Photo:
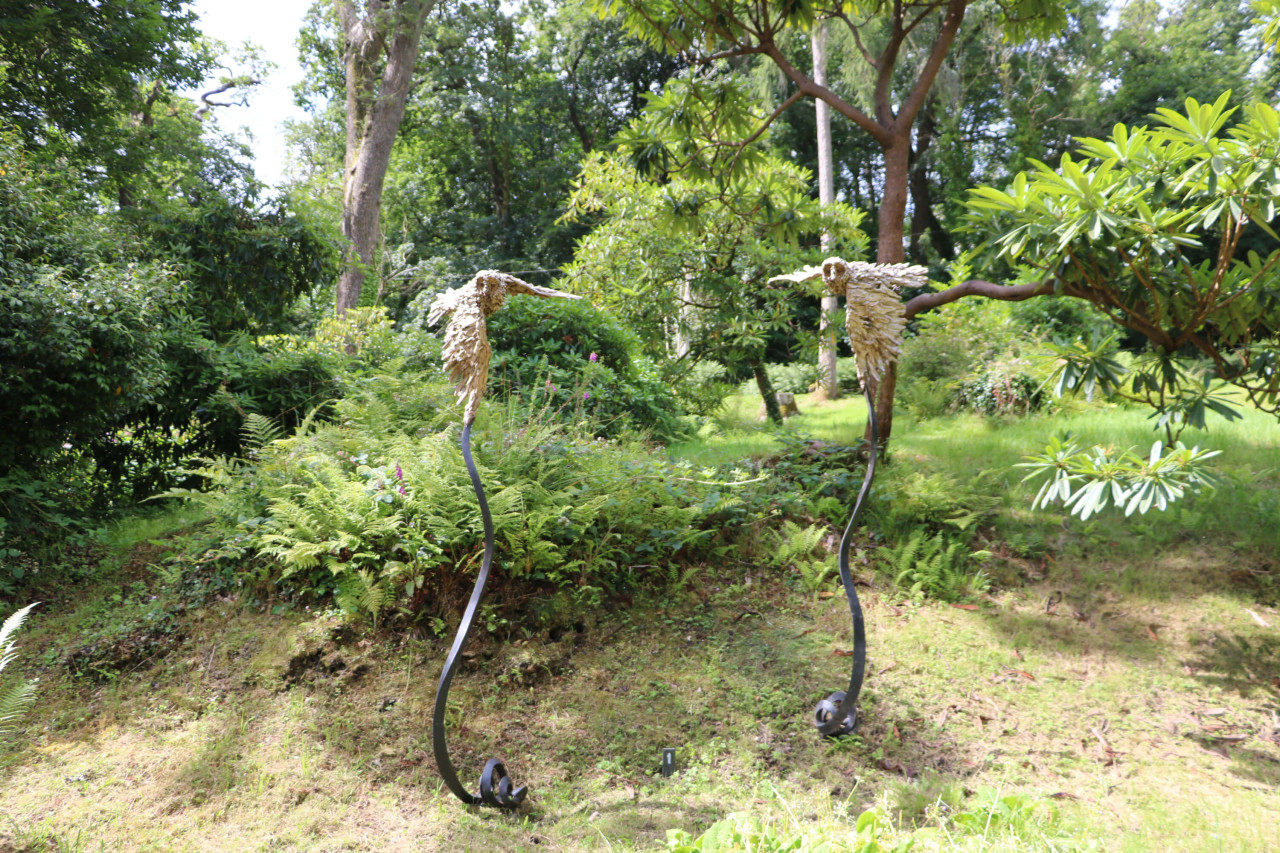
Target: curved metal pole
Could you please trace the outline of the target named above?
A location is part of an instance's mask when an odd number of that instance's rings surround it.
[[[874,477],[878,453],[878,424],[870,386],[864,382],[864,395],[867,401],[869,425],[872,438],[866,473],[853,510],[842,537],[839,554],[839,570],[852,617],[853,639],[852,671],[848,691],[835,691],[817,704],[814,713],[814,722],[821,736],[830,737],[851,733],[856,729],[858,721],[856,706],[865,675],[866,655],[866,635],[864,617],[849,565],[849,548],[854,527],[867,497]]]
[[[485,546],[480,572],[440,678],[435,699],[432,728],[434,757],[440,773],[449,789],[465,804],[512,808],[517,806],[526,798],[527,786],[515,787],[500,759],[489,759],[482,773],[478,794],[469,793],[459,780],[456,770],[449,757],[445,729],[445,718],[449,688],[459,662],[459,657],[468,637],[490,573],[495,543],[492,519],[477,469],[472,457],[470,444],[471,422],[466,422],[461,437],[462,454],[480,507],[483,524]]]

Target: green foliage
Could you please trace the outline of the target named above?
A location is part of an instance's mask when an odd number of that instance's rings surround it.
[[[36,680],[32,679],[22,679],[13,683],[0,687],[0,746],[6,745],[16,729],[16,724],[35,697]],[[16,656],[14,635],[26,620],[30,612],[37,604],[33,603],[12,613],[0,627],[0,674],[11,663]]]
[[[489,320],[488,329],[493,355],[490,367],[490,390],[497,398],[508,397],[523,409],[538,404],[578,422],[586,417],[602,436],[617,436],[626,430],[644,430],[660,441],[669,441],[683,433],[678,410],[668,387],[660,381],[646,361],[632,358],[639,345],[635,338],[616,320],[586,300],[513,300]]]
[[[788,568],[797,572],[804,588],[815,593],[825,588],[836,569],[836,555],[825,555],[817,559],[813,554],[821,546],[829,531],[824,525],[815,524],[802,528],[795,521],[786,520],[781,529],[773,533],[774,543],[769,555],[770,564],[778,568]]]
[[[140,108],[147,94],[138,83],[156,81],[187,87],[200,84],[212,58],[190,48],[201,37],[196,27],[197,13],[180,0],[136,0],[127,4],[102,4],[87,7],[76,0],[50,0],[34,6],[5,9],[5,25],[0,31],[0,64],[6,68],[0,79],[0,113],[19,124],[30,141],[44,141],[54,129],[93,146],[109,147],[120,116]]]
[[[1280,2],[1276,0],[1253,0],[1252,5],[1257,17],[1252,23],[1264,25],[1264,30],[1262,36],[1263,41],[1273,51],[1280,42]]]
[[[779,501],[785,510],[806,511],[825,518],[833,524],[842,524],[849,508],[846,502],[859,491],[865,472],[865,446],[861,441],[855,446],[832,443],[795,434],[779,432],[774,438],[782,445],[782,451],[764,463],[772,470]]]
[[[958,394],[966,383],[973,382],[978,396],[969,398],[974,402],[986,404],[980,389],[988,364],[1007,356],[1011,358],[1020,331],[1012,321],[1009,306],[961,301],[924,315],[916,320],[914,332],[903,341],[896,398],[914,417],[922,418],[938,416],[956,407]],[[990,378],[998,383],[999,375]]]
[[[764,365],[775,391],[802,394],[809,393],[819,381],[819,368],[816,362],[796,361],[788,363],[769,363]],[[849,357],[836,360],[840,389],[846,393],[859,391],[856,368],[856,359]],[[743,386],[743,393],[756,393],[754,380],[749,380]]]
[[[1237,124],[1227,127],[1236,110],[1228,108],[1229,92],[1210,105],[1188,98],[1183,113],[1161,107],[1155,128],[1116,126],[1110,137],[1082,139],[1076,158],[1065,154],[1058,169],[1036,160],[1032,172],[1017,174],[1006,191],[984,186],[973,190],[968,204],[970,228],[991,236],[991,246],[1000,259],[1021,266],[1023,280],[1053,279],[1060,294],[1089,301],[1116,323],[1144,337],[1152,347],[1151,367],[1138,372],[1131,392],[1154,406],[1168,424],[1202,418],[1204,409],[1218,408],[1209,384],[1178,364],[1181,351],[1193,349],[1210,361],[1216,377],[1245,391],[1256,405],[1270,411],[1280,410],[1280,372],[1273,368],[1280,354],[1280,238],[1273,229],[1280,194],[1280,113],[1265,103],[1244,106]],[[1083,360],[1104,368],[1092,344],[1070,361],[1074,372]]]
[[[332,251],[303,220],[289,210],[287,202],[280,201],[271,206],[257,206],[249,199],[235,199],[217,191],[204,193],[200,203],[188,206],[160,205],[146,217],[133,216],[146,238],[148,255],[178,267],[186,281],[188,309],[199,318],[212,338],[222,341],[237,334],[263,334],[283,331],[288,323],[291,308],[298,297],[332,274],[335,265]]]
[[[390,420],[383,387],[374,385],[337,405],[338,423],[306,423],[287,437],[268,441],[246,459],[211,458],[189,471],[208,480],[209,493],[169,493],[203,502],[213,511],[227,541],[272,559],[266,574],[248,565],[241,577],[258,591],[313,600],[333,595],[340,606],[376,620],[450,618],[480,559],[482,534],[479,512],[452,428],[441,431],[435,420]],[[724,524],[743,508],[742,487],[692,473],[633,440],[616,442],[581,434],[536,409],[531,421],[503,429],[495,425],[475,436],[476,456],[493,515],[501,580],[496,581],[493,625],[554,618],[566,601],[594,601],[603,595],[633,589],[648,577],[679,578],[717,549]],[[540,604],[529,608],[523,594],[508,602],[502,590],[514,584],[537,590]],[[447,397],[447,387],[418,385],[415,396]],[[256,419],[251,426],[258,438],[268,440],[272,434]]]
[[[135,410],[158,396],[169,380],[164,331],[182,312],[183,300],[169,268],[145,266],[127,267],[94,266],[81,275],[54,268],[28,268],[25,275],[0,280],[0,408],[11,414],[9,426],[0,440],[0,473],[54,455],[67,440],[93,440],[114,426],[123,426]]]
[[[1028,373],[1029,366],[1023,359],[992,362],[979,371],[970,374],[960,382],[952,398],[952,408],[971,410],[986,415],[1025,415],[1042,407],[1044,400],[1040,383]]]
[[[1060,501],[1083,521],[1111,506],[1123,509],[1127,517],[1136,512],[1144,514],[1153,507],[1163,511],[1186,494],[1214,484],[1215,480],[1203,463],[1221,452],[1189,448],[1179,442],[1166,452],[1162,442],[1156,440],[1145,460],[1129,449],[1118,452],[1104,446],[1082,451],[1072,439],[1054,437],[1041,455],[1027,457],[1030,461],[1017,465],[1031,470],[1024,481],[1047,476],[1032,504],[1032,509]]]
[[[951,602],[967,600],[986,592],[990,586],[990,579],[982,568],[974,570],[973,563],[982,561],[991,555],[988,551],[970,551],[966,543],[940,532],[927,539],[925,529],[917,529],[908,539],[893,547],[882,548],[877,554],[881,571],[888,575],[914,599],[928,597]]]
[[[982,487],[987,485],[985,478],[980,477],[965,483],[946,473],[927,473],[922,471],[901,469],[895,466],[888,469],[879,479],[876,492],[879,499],[871,504],[871,515],[876,526],[887,540],[897,540],[919,528],[936,532],[962,532],[970,530],[990,518],[999,503],[999,498],[984,491]]]
[[[824,229],[838,236],[833,250],[857,255],[868,245],[859,214],[846,205],[821,208],[809,194],[811,176],[778,157],[764,157],[720,180],[686,176],[649,180],[623,157],[594,154],[585,163],[571,200],[568,217],[598,223],[579,243],[574,262],[565,271],[578,290],[640,335],[645,351],[671,383],[688,381],[691,365],[709,357],[732,368],[763,362],[773,335],[795,335],[796,288],[787,283],[769,282],[779,269],[792,269],[817,259],[812,251],[802,248],[801,239],[815,239]]]
[[[1188,426],[1205,430],[1207,416],[1213,412],[1228,421],[1242,419],[1242,414],[1235,406],[1226,383],[1213,380],[1210,366],[1172,353],[1148,352],[1126,362],[1117,357],[1114,335],[1104,339],[1094,338],[1088,343],[1079,340],[1069,345],[1049,344],[1050,349],[1058,356],[1058,364],[1048,381],[1053,384],[1055,394],[1076,393],[1083,389],[1088,398],[1098,389],[1106,395],[1146,404],[1155,410],[1152,416],[1157,428],[1164,428],[1168,442],[1174,442]]]

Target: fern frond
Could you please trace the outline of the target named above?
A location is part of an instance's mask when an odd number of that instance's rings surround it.
[[[249,413],[246,417],[241,431],[246,448],[259,449],[282,437],[284,431],[274,420],[258,413]]]
[[[36,684],[35,680],[25,679],[0,690],[0,743],[4,742],[9,734],[16,729],[15,723],[34,699]],[[39,603],[33,603],[10,615],[0,627],[0,673],[16,657],[14,635],[26,620],[32,609]]]

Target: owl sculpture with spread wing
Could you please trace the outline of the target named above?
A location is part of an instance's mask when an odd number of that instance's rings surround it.
[[[860,378],[871,377],[878,380],[890,364],[897,359],[906,321],[905,310],[898,293],[902,287],[922,287],[927,281],[926,267],[905,264],[877,264],[861,262],[848,262],[836,257],[826,259],[820,266],[809,266],[791,274],[776,277],[772,280],[784,280],[798,283],[821,278],[830,294],[846,296],[846,324],[851,347],[857,359]]]
[[[432,303],[427,322],[432,326],[448,315],[450,320],[445,333],[442,356],[447,372],[455,383],[457,397],[464,407],[464,425],[470,425],[475,419],[486,387],[491,351],[487,336],[486,319],[501,308],[509,294],[522,294],[546,297],[577,299],[581,297],[552,289],[535,286],[511,275],[491,270],[479,271],[465,286],[441,293]]]

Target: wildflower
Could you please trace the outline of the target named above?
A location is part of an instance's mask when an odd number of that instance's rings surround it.
[[[598,353],[592,352],[589,356],[589,361],[593,363],[598,362]]]
[[[589,392],[584,391],[582,397],[583,401],[584,401],[588,400],[590,396]]]
[[[407,490],[404,485],[399,485],[397,490],[401,496],[407,495]]]
[[[404,481],[404,475],[400,465],[397,463],[395,466],[395,474],[398,481]]]

